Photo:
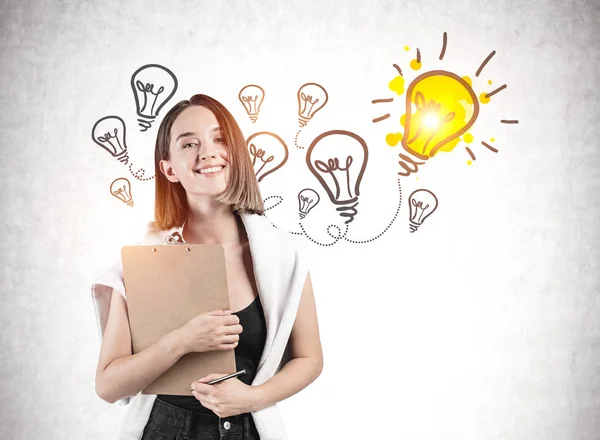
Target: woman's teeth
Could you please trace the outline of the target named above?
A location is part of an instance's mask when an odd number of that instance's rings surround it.
[[[202,169],[198,172],[201,174],[207,174],[219,172],[223,167],[219,166],[215,167],[214,167]]]

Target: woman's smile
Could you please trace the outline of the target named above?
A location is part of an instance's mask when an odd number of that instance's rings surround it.
[[[200,175],[204,177],[212,177],[222,173],[225,167],[224,165],[217,165],[219,166],[205,167],[195,170],[195,173]]]

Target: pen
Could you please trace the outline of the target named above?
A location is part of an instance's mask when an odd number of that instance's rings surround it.
[[[240,376],[246,373],[246,369],[244,369],[237,372],[218,378],[211,381],[207,383],[209,385],[213,385],[229,379],[235,377]],[[191,392],[194,389],[190,389]]]

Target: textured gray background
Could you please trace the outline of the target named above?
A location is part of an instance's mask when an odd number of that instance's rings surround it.
[[[0,438],[37,439],[111,439],[126,408],[106,404],[95,395],[93,381],[99,348],[89,288],[92,280],[151,211],[152,184],[136,187],[138,203],[133,211],[108,196],[108,184],[128,173],[88,137],[94,121],[107,114],[120,114],[130,125],[130,153],[136,164],[151,169],[155,129],[145,137],[137,131],[129,79],[134,70],[146,63],[161,63],[174,71],[181,83],[173,102],[199,92],[212,94],[232,109],[249,135],[252,131],[236,98],[241,86],[255,82],[266,87],[270,102],[257,127],[283,133],[291,146],[295,127],[295,90],[305,81],[326,83],[332,101],[305,130],[305,141],[331,128],[355,130],[369,141],[373,160],[353,238],[368,238],[386,226],[395,211],[396,151],[382,142],[394,123],[371,124],[371,119],[387,112],[372,106],[370,99],[392,96],[386,84],[394,75],[393,62],[409,68],[404,46],[421,47],[425,70],[434,65],[444,30],[449,34],[447,65],[470,76],[491,50],[498,52],[483,76],[509,85],[489,107],[490,118],[478,125],[482,136],[496,136],[497,156],[478,148],[476,163],[467,168],[464,151],[437,157],[415,178],[402,180],[405,197],[418,187],[429,187],[440,197],[440,208],[416,234],[407,234],[405,203],[399,219],[385,236],[368,245],[314,246],[314,278],[325,357],[325,371],[313,385],[280,405],[292,440],[338,438],[589,440],[600,438],[599,216],[600,154],[598,149],[600,5],[595,1],[422,1],[170,2],[24,1],[2,1],[0,96],[2,282],[0,388]],[[500,126],[499,118],[520,119],[519,126]],[[391,371],[389,379],[369,379]]]

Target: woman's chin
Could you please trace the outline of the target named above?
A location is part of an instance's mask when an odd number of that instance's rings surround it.
[[[186,192],[190,195],[194,197],[209,198],[213,198],[215,199],[225,191],[227,185],[210,185],[210,187],[207,185],[202,185],[201,189],[197,186],[193,188],[187,189],[186,188]]]

